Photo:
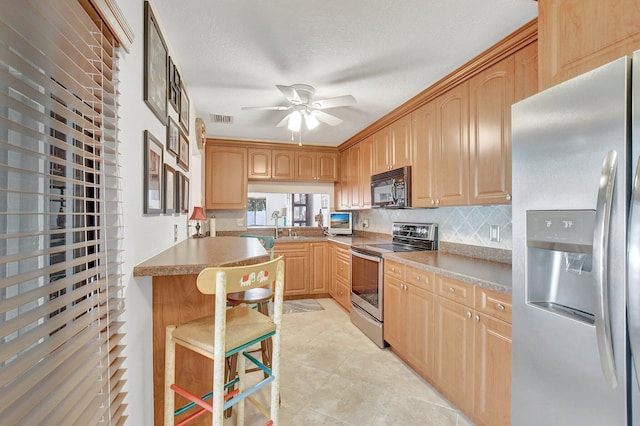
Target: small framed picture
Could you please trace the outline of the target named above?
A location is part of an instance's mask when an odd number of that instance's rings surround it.
[[[170,166],[164,163],[164,196],[163,200],[164,212],[166,214],[173,214],[177,211],[176,208],[176,171]]]
[[[172,57],[168,57],[168,76],[167,95],[169,102],[172,106],[176,112],[179,112],[179,104],[180,92],[179,75],[176,68]],[[178,76],[178,83],[176,86],[176,76]]]
[[[168,113],[167,102],[168,72],[168,57],[166,45],[148,0],[144,2],[144,100],[152,111],[161,122],[165,125]]]
[[[163,145],[146,129],[144,133],[145,144],[144,169],[145,173],[144,180],[144,214],[158,214],[162,213],[162,192],[163,181],[162,177],[163,167]]]
[[[189,211],[189,178],[188,178],[184,175],[182,175],[182,179],[181,198],[182,196],[181,205],[182,213],[188,213]]]
[[[185,171],[189,171],[189,140],[181,130],[179,133],[179,148],[178,163]]]
[[[186,134],[189,135],[189,107],[190,109],[189,100],[184,85],[180,85],[180,105],[179,110],[180,108],[179,120],[182,127]]]
[[[180,130],[178,125],[171,116],[168,117],[167,132],[167,136],[166,145],[167,151],[178,157],[179,152],[180,134]]]

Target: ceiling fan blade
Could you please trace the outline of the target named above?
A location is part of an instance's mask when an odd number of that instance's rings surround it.
[[[318,120],[324,123],[332,126],[336,126],[343,122],[343,120],[332,115],[324,112],[322,111],[315,111],[313,114]]]
[[[344,95],[344,96],[322,99],[313,101],[312,107],[318,109],[323,109],[332,108],[351,105],[356,103],[356,99],[351,95]]]
[[[277,85],[276,86],[289,101],[293,103],[299,103],[302,101],[301,100],[297,92],[294,87],[291,86]]]
[[[291,108],[290,106],[257,106],[253,107],[241,107],[242,110],[273,110],[282,111],[287,110]]]
[[[289,113],[275,126],[278,127],[284,127],[288,125],[288,121],[291,114]]]

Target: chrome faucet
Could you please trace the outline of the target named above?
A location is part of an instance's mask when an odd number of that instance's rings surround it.
[[[279,234],[278,223],[279,213],[277,210],[272,212],[271,218],[273,218],[275,223],[275,234],[274,238],[277,239]]]

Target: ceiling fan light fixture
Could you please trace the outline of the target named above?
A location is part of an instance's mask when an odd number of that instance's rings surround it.
[[[318,126],[319,122],[316,117],[312,114],[311,113],[307,113],[304,117],[305,119],[305,123],[308,130],[312,130]]]
[[[288,129],[294,132],[300,132],[302,117],[299,111],[294,111],[290,114],[288,124]]]

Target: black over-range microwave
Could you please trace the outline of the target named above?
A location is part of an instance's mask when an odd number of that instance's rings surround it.
[[[406,208],[411,206],[411,166],[405,167],[374,175],[371,176],[371,191],[372,207]]]

